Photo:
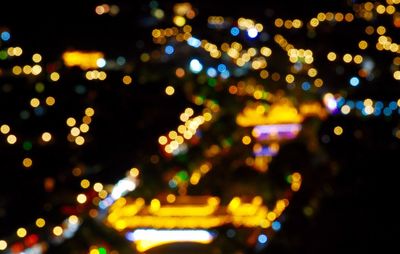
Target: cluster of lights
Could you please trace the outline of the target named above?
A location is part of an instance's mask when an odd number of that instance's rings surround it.
[[[164,135],[159,137],[158,142],[163,147],[164,151],[168,154],[176,154],[182,151],[182,147],[185,143],[184,144],[185,140],[189,140],[193,138],[196,134],[198,128],[206,122],[211,121],[212,117],[211,113],[207,111],[203,114],[198,116],[193,117],[194,113],[193,108],[186,108],[184,112],[180,115],[180,119],[184,124],[179,125],[176,131],[169,131],[168,135]]]
[[[94,70],[90,71],[87,71],[85,75],[86,79],[89,80],[98,80],[102,81],[106,79],[107,77],[107,76],[106,72],[102,71]]]
[[[220,205],[220,201],[218,197],[200,196],[192,196],[178,197],[170,194],[166,198],[167,203],[163,203],[158,199],[153,199],[147,207],[142,197],[135,200],[128,200],[124,198],[117,200],[111,208],[106,221],[112,226],[119,231],[136,228],[173,229],[178,228],[207,229],[227,224],[232,224],[236,227],[260,227],[264,229],[271,227],[272,223],[278,218],[289,204],[288,199],[281,199],[277,201],[273,209],[269,209],[264,205],[261,197],[257,196],[251,199],[236,197],[232,198],[229,203],[225,206]],[[297,179],[297,174],[295,173],[296,182],[297,186],[293,188],[300,188],[301,180]]]
[[[118,14],[120,10],[121,9],[117,6],[119,5],[111,5],[111,6],[108,4],[103,4],[95,7],[95,12],[97,15],[101,15],[108,14],[112,16],[114,16]]]
[[[85,114],[82,118],[82,121],[80,125],[75,118],[71,117],[67,118],[66,123],[69,128],[70,126],[70,131],[68,135],[67,136],[68,141],[73,142],[78,145],[80,146],[84,144],[85,143],[85,139],[83,135],[88,132],[90,128],[90,124],[95,113],[94,109],[90,107],[89,107],[85,109]]]
[[[291,19],[284,20],[280,18],[276,18],[278,19],[275,19],[274,24],[277,28],[279,28],[283,27],[287,29],[298,29],[303,27],[303,23],[300,19],[296,19],[290,20]]]
[[[300,189],[302,181],[302,177],[300,173],[296,172],[295,172],[288,176],[288,181],[291,185],[291,187],[292,191],[296,192]]]
[[[312,28],[316,28],[324,22],[352,22],[354,21],[354,17],[353,13],[346,13],[336,12],[338,13],[329,12],[323,13],[325,12],[319,12],[316,17],[311,18],[311,20],[309,22],[309,26]]]
[[[11,128],[10,126],[6,124],[2,124],[0,127],[0,132],[4,135],[6,136],[6,140],[8,144],[13,145],[17,142],[17,136],[11,133]]]
[[[271,74],[267,70],[267,57],[271,56],[272,52],[271,48],[266,47],[245,49],[239,42],[223,43],[220,50],[216,44],[195,38],[191,35],[192,27],[186,24],[188,19],[194,18],[196,14],[189,3],[182,3],[174,6],[175,15],[173,21],[177,27],[153,30],[153,38],[156,43],[165,44],[167,38],[173,37],[179,42],[186,41],[189,46],[196,48],[202,48],[214,58],[221,58],[224,51],[237,67],[250,67],[254,70],[259,70],[261,78],[265,79],[269,77],[275,81],[283,79],[289,84],[293,84],[297,81],[293,74],[303,69],[296,67],[299,62],[311,65],[316,57],[310,49],[297,49],[280,34],[274,36],[275,42],[288,53],[289,62],[293,63],[292,74],[282,75],[276,72]],[[378,115],[382,113],[387,116],[397,111],[400,106],[400,100],[390,102],[386,105],[379,101],[373,101],[369,98],[362,101],[347,101],[329,93],[324,95],[323,99],[326,106],[331,112],[339,111],[346,115],[357,109],[364,115]],[[195,135],[197,128],[207,120],[205,114],[195,117],[185,110],[184,123],[180,126],[181,132],[169,132],[167,136],[160,137],[159,143],[165,146],[166,153],[173,153],[185,139],[189,139]],[[104,68],[107,64],[102,55],[80,55],[63,55],[65,66],[78,66],[84,70],[88,70],[85,77],[89,80],[97,79],[103,80],[107,77],[106,72],[88,69]],[[356,16],[370,21],[376,15],[393,15],[393,23],[394,27],[400,27],[400,18],[396,18],[396,9],[395,5],[400,3],[396,0],[387,0],[387,5],[369,2],[353,5]],[[349,79],[349,84],[354,87],[360,85],[360,78],[368,77],[373,64],[367,62],[366,57],[359,54],[344,53],[340,58],[336,52],[332,51],[326,54],[329,61],[341,60],[345,63],[353,63],[363,65],[358,75]],[[108,208],[107,197],[117,200],[121,196],[135,188],[134,181],[128,177],[117,184],[109,196],[101,183],[95,183],[93,187],[103,201],[98,202]],[[396,54],[400,52],[399,46],[387,33],[387,29],[383,26],[374,27],[370,26],[365,31],[367,35],[378,34],[376,48],[380,51],[388,51]],[[308,30],[313,30],[323,22],[351,22],[355,19],[352,13],[337,13],[327,12],[320,13],[307,24]],[[76,126],[76,120],[72,118],[67,119],[67,125],[72,128],[68,140],[81,146],[86,141],[80,134],[88,131],[91,118],[90,113],[85,115],[80,126]],[[240,18],[237,23],[239,27],[233,27],[229,30],[233,36],[237,36],[241,30],[246,31],[248,37],[254,40],[263,30],[263,26],[250,19]],[[229,86],[229,94],[250,95],[257,99],[271,100],[271,95],[263,89],[251,88],[239,84]],[[42,69],[40,65],[41,55],[36,53],[32,58],[34,65],[16,66],[12,68],[13,75],[38,75],[42,73]],[[288,200],[279,200],[274,209],[265,215],[269,222],[264,221],[262,225],[272,225],[272,228],[280,228],[275,220],[288,204]],[[204,69],[209,77],[215,77],[220,68],[204,68],[202,59],[192,59],[189,64],[190,70],[194,73],[199,73]],[[274,23],[277,28],[296,29],[303,27],[305,23],[299,19],[285,20],[277,18]],[[190,183],[196,185],[202,176],[210,170],[211,164],[205,163],[190,176]],[[96,7],[95,12],[99,15],[107,14],[116,15],[119,11],[118,6],[104,4]],[[236,212],[239,217],[248,212],[250,208],[234,198],[228,206],[237,208],[231,210]],[[21,47],[9,47],[5,52],[0,52],[0,59],[10,57],[21,56],[23,52]],[[16,136],[10,133],[10,127],[4,123],[0,129],[9,144],[15,144],[17,140]],[[227,20],[219,16],[213,16],[208,19],[209,25],[219,28],[227,26]],[[292,190],[297,191],[301,185],[301,174],[293,173],[289,178]],[[393,78],[400,81],[400,58],[395,57],[393,61]],[[67,231],[65,226],[56,226],[52,230],[54,236],[60,237]],[[54,138],[50,132],[42,132],[41,137],[41,142],[48,143]],[[315,78],[319,71],[311,66],[307,66],[307,75],[311,78]],[[0,33],[0,39],[5,42],[10,39],[10,34],[7,30]],[[39,98],[32,98],[30,104],[32,108],[37,108],[41,105]],[[59,81],[60,74],[54,71],[49,74],[50,81]],[[84,203],[88,200],[86,194],[82,193],[77,196],[78,203]],[[154,8],[153,16],[160,18],[164,16],[162,9]],[[363,40],[358,43],[359,50],[365,50],[369,46],[367,41]],[[28,236],[25,228],[17,229],[17,235],[22,238]],[[172,45],[167,45],[164,52],[169,55],[173,54],[175,50]],[[242,144],[249,145],[253,140],[247,135],[242,137]],[[340,126],[336,126],[333,131],[335,135],[342,135],[344,129]],[[52,106],[55,102],[54,97],[48,96],[45,101],[48,106]],[[132,78],[126,74],[122,80],[125,85],[131,84]],[[314,81],[315,87],[321,87],[324,81],[317,77]],[[22,164],[29,168],[33,161],[29,158],[25,158]],[[264,244],[267,240],[266,235],[260,234],[257,241]],[[44,219],[39,218],[36,222],[37,227],[42,227],[46,224]],[[5,240],[0,240],[0,250],[6,249],[8,244]],[[102,248],[92,248],[90,253],[95,254],[104,252]],[[186,73],[180,67],[175,74],[179,77],[183,77]],[[169,95],[174,94],[174,88],[169,85],[165,91]],[[151,56],[145,53],[141,57],[142,62],[147,62]],[[267,147],[273,152],[278,152],[274,142]],[[309,90],[310,83],[302,83],[303,90]],[[150,204],[156,210],[159,203],[155,201]],[[260,146],[256,148],[257,143],[252,150],[260,152]],[[265,106],[256,108],[261,112]],[[253,203],[259,203],[258,199],[254,199]],[[206,112],[211,120],[211,113]]]
[[[47,242],[39,242],[39,236],[34,233],[39,229],[49,231],[49,236],[53,237],[55,242],[59,243],[73,236],[80,224],[78,217],[73,214],[61,224],[55,226],[50,224],[43,218],[38,218],[35,223],[36,228],[32,228],[21,227],[16,230],[16,234],[21,240],[12,244],[5,240],[0,240],[0,251],[7,250],[9,254],[20,253],[43,253],[47,248]],[[95,52],[66,51],[62,56],[65,66],[70,67],[76,66],[86,71],[86,79],[96,79],[104,80],[106,76],[105,72],[96,70],[99,68],[104,68],[107,64],[101,52]],[[109,202],[108,198],[112,198],[116,199],[134,189],[136,185],[132,175],[133,174],[137,176],[138,170],[132,169],[129,177],[120,181],[111,189],[110,193],[106,191],[103,185],[98,182],[93,184],[93,190],[97,193],[97,197],[84,192],[80,193],[75,197],[78,204],[85,204],[90,200],[94,205],[103,206]],[[38,53],[34,53],[31,58],[33,63],[24,65],[15,65],[10,67],[10,73],[16,76],[23,75],[39,76],[45,70],[50,81],[57,82],[60,78],[60,74],[53,66],[41,67],[42,55]],[[70,127],[70,132],[67,137],[68,140],[80,146],[85,143],[84,134],[89,131],[89,127],[95,112],[91,107],[85,108],[85,113],[81,122],[70,116],[66,121],[67,126]],[[43,114],[43,106],[51,107],[55,105],[56,101],[55,97],[51,96],[44,97],[40,96],[36,96],[29,99],[28,105],[33,111],[38,116]],[[11,145],[16,144],[19,140],[16,135],[12,133],[11,127],[3,122],[0,126],[0,131],[6,138],[7,143]],[[23,51],[21,47],[10,47],[0,50],[0,60],[4,60],[8,57],[17,57],[22,55]],[[48,131],[43,131],[39,133],[38,142],[41,146],[50,143],[54,140],[54,135]],[[35,91],[39,94],[43,93],[46,88],[45,84],[41,82],[36,82],[34,86]],[[29,169],[33,164],[33,159],[30,157],[24,157],[22,161],[22,166]],[[48,191],[54,187],[54,180],[50,178],[46,178],[44,182],[45,190]],[[21,141],[24,150],[28,151],[32,149],[32,141]],[[2,41],[7,42],[10,37],[9,32],[1,32],[0,37]],[[83,178],[81,185],[83,189],[88,188],[90,184],[89,180]],[[127,85],[133,81],[127,74],[123,79],[123,83]],[[91,209],[88,214],[94,218],[98,213],[96,209]],[[25,110],[20,118],[25,119],[29,118],[29,112]],[[81,170],[77,168],[72,171],[76,176],[81,175]],[[116,63],[120,65],[125,63],[121,57],[117,59]]]
[[[385,103],[381,101],[374,101],[369,98],[362,100],[355,101],[351,100],[344,100],[341,96],[337,100],[337,106],[341,114],[347,115],[353,112],[357,113],[363,116],[378,116],[383,115],[387,117],[391,116],[394,114],[400,114],[400,99],[396,101],[387,102]]]

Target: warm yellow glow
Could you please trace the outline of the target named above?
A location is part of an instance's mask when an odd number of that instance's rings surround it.
[[[48,132],[44,132],[41,137],[44,142],[48,142],[51,141],[52,137],[52,135]]]
[[[175,90],[173,86],[167,86],[165,89],[165,93],[170,96],[174,94],[175,92]]]
[[[368,44],[365,40],[361,40],[358,45],[360,49],[365,50],[368,46]]]
[[[31,74],[32,70],[32,67],[28,65],[25,65],[23,68],[24,75],[25,74]]]
[[[71,127],[75,126],[76,122],[76,121],[73,117],[69,117],[66,121],[66,124],[70,127]]]
[[[75,136],[75,137],[79,135],[80,133],[80,129],[76,127],[73,127],[70,131],[71,135]]]
[[[8,135],[7,138],[7,142],[10,144],[15,144],[17,141],[17,137],[15,135],[11,134],[12,135]]]
[[[39,65],[34,65],[31,70],[32,74],[35,75],[39,75],[42,71],[42,67]]]
[[[172,203],[175,202],[176,198],[177,197],[173,194],[168,194],[166,198],[168,203]]]
[[[347,53],[343,56],[343,61],[346,63],[350,63],[351,62],[353,58],[351,54]]]
[[[16,233],[18,237],[22,238],[26,236],[27,235],[27,231],[26,229],[21,227],[22,228],[18,228]]]
[[[55,98],[51,96],[48,96],[46,99],[46,104],[49,106],[53,106],[55,103]]]
[[[356,55],[355,57],[354,55],[353,61],[357,64],[361,64],[363,60],[363,57],[360,55]]]
[[[127,75],[126,75],[124,76],[123,76],[122,80],[125,85],[130,85],[132,83],[132,79],[131,76]]]
[[[242,143],[245,145],[249,145],[251,142],[251,138],[250,137],[246,135],[246,137],[245,135],[242,139]]]
[[[315,77],[318,73],[316,69],[314,68],[310,68],[307,73],[308,73],[308,76],[311,77]]]
[[[80,125],[79,130],[83,133],[87,133],[88,132],[90,128],[88,124],[83,123],[83,124]]]
[[[100,183],[95,183],[93,187],[93,189],[97,192],[99,192],[103,190],[103,185]]]
[[[89,116],[85,115],[84,117],[83,115],[82,122],[86,124],[90,124],[92,120],[93,119]]]
[[[334,129],[334,134],[339,136],[342,135],[343,131],[343,128],[340,126],[336,126]]]
[[[87,188],[90,186],[90,181],[86,179],[82,179],[84,180],[81,180],[80,184],[82,188],[86,189]]]
[[[349,114],[351,110],[350,106],[346,105],[345,105],[341,107],[341,112],[345,115]]]
[[[310,21],[310,25],[313,27],[317,27],[319,25],[320,21],[316,18],[312,18]]]
[[[287,74],[289,75],[286,75],[285,79],[288,84],[289,82],[289,84],[294,82],[295,80],[294,76],[291,74]]]
[[[35,223],[38,228],[40,228],[44,227],[46,223],[44,219],[42,218],[38,218]]]
[[[53,228],[53,234],[56,236],[61,236],[63,234],[63,230],[62,227],[58,226],[57,226]]]
[[[75,215],[70,215],[68,219],[69,223],[74,224],[78,224],[79,222],[79,218]]]
[[[94,249],[90,250],[89,254],[100,254],[99,250],[97,249]]]
[[[173,18],[173,22],[178,26],[181,27],[185,25],[186,21],[186,19],[184,17],[180,16],[176,16]]]
[[[104,190],[101,190],[98,194],[99,197],[103,199],[104,199],[108,196],[108,192],[107,191],[103,189]]]
[[[32,60],[36,63],[37,63],[41,62],[42,58],[42,56],[40,54],[36,53],[32,56]]]
[[[171,243],[180,242],[191,242],[205,244],[209,244],[213,239],[212,235],[206,231],[200,230],[164,230],[166,231],[148,229],[150,230],[137,230],[133,233],[135,237],[135,243],[136,249],[140,252],[144,252],[155,247]]]
[[[92,117],[95,113],[94,109],[90,107],[89,107],[85,109],[85,115]]]
[[[300,109],[299,110],[302,116],[306,117],[307,116],[316,116],[322,118],[322,119],[326,117],[327,116],[327,112],[323,106],[318,102],[307,102],[300,105]]]
[[[131,168],[129,172],[129,174],[133,177],[138,177],[140,172],[139,169],[134,167],[135,168]]]
[[[160,136],[158,140],[159,144],[162,145],[166,145],[168,141],[167,137],[164,136]]]
[[[10,128],[9,125],[5,124],[3,124],[2,126],[1,124],[0,131],[2,134],[8,134],[10,132]]]
[[[100,52],[92,52],[72,51],[68,51],[64,53],[62,57],[64,62],[67,67],[70,67],[77,66],[84,70],[91,69],[95,69],[99,68],[98,64],[98,60],[102,58],[104,58],[104,54]]]
[[[6,241],[4,240],[0,240],[0,249],[1,251],[6,249],[8,245]]]
[[[318,78],[316,80],[315,78],[314,85],[319,88],[320,87],[322,86],[324,82],[323,81],[322,79]]]
[[[14,66],[12,69],[13,74],[16,75],[20,75],[22,72],[22,68],[19,66]]]
[[[336,53],[332,52],[329,52],[327,55],[327,59],[330,61],[335,61],[337,56],[336,57]]]
[[[60,77],[59,73],[55,72],[52,72],[50,75],[50,79],[55,82],[59,80],[60,78]]]
[[[399,80],[400,80],[400,71],[398,70],[394,72],[393,75],[394,79]]]
[[[32,98],[30,101],[30,105],[34,108],[38,107],[40,104],[40,103],[39,99],[35,98]]]
[[[79,146],[83,145],[85,142],[85,138],[81,136],[78,136],[77,138],[76,136],[75,143],[76,144]]]
[[[303,117],[298,113],[297,109],[293,107],[289,100],[283,100],[280,102],[276,103],[271,106],[269,110],[266,114],[262,113],[256,108],[248,106],[237,116],[236,120],[237,124],[243,127],[247,127],[252,126],[269,124],[290,123],[299,123],[302,121]]]
[[[24,167],[28,168],[32,166],[32,159],[27,157],[28,158],[24,158],[22,163]]]
[[[143,199],[138,199],[135,201],[127,203],[125,199],[117,200],[111,208],[107,220],[113,227],[120,231],[125,229],[142,227],[149,228],[200,228],[204,229],[211,228],[231,223],[236,226],[253,227],[261,227],[266,228],[270,226],[268,222],[268,209],[262,203],[261,197],[255,197],[247,203],[238,197],[233,198],[227,207],[219,206],[219,198],[215,197],[197,197],[187,196],[177,197],[170,193],[166,198],[168,203],[162,205],[159,199],[153,199],[148,207],[145,207]],[[281,200],[277,205],[273,212],[275,215],[274,219],[278,217],[286,206],[285,202]],[[269,213],[269,219],[272,219],[273,214]]]
[[[87,201],[87,199],[86,195],[81,193],[82,194],[78,194],[76,200],[77,198],[78,203],[83,204]]]

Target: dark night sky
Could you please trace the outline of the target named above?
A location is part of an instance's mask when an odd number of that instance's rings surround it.
[[[326,187],[332,188],[332,194],[321,199],[320,208],[312,218],[305,217],[301,210],[309,202],[307,190],[294,199],[289,211],[287,221],[270,246],[267,253],[339,253],[343,252],[364,253],[371,253],[382,246],[395,243],[395,222],[399,220],[392,205],[397,200],[396,179],[400,149],[399,141],[393,139],[392,131],[399,119],[386,120],[382,118],[367,120],[349,117],[332,117],[321,127],[321,133],[327,132],[339,122],[346,128],[346,136],[324,146],[341,166],[335,179],[329,179],[327,184],[314,184],[315,188],[308,191],[313,192]],[[143,41],[146,47],[151,43],[150,36],[151,28],[141,25],[141,21],[148,12],[147,1],[120,1],[121,14],[116,17],[96,17],[93,10],[98,1],[53,1],[50,5],[46,2],[9,1],[0,4],[0,24],[10,28],[14,41],[29,51],[38,50],[51,61],[58,58],[63,51],[69,48],[102,50],[114,57],[121,55],[129,57],[137,56],[138,50],[136,46],[138,41]],[[146,126],[137,125],[126,120],[124,114],[111,109],[116,105],[139,108],[133,117],[146,118],[142,110],[146,110],[166,119],[180,111],[183,106],[176,101],[161,101],[151,96],[156,90],[148,88],[135,88],[135,95],[122,97],[110,96],[108,101],[103,101],[104,109],[97,123],[106,125],[107,117],[112,116],[121,123],[120,130],[125,131],[134,128],[144,133],[142,137],[130,137],[120,143],[118,149],[112,150],[115,143],[107,134],[107,127],[100,127],[94,130],[107,147],[92,147],[86,151],[103,157],[106,167],[111,167],[114,162],[121,168],[126,168],[133,159],[123,162],[133,147],[144,146],[147,151],[152,151],[146,144],[147,139],[153,139],[175,124],[172,120],[160,129],[154,119],[145,121]],[[221,1],[217,3],[201,0],[192,2],[203,18],[209,15],[245,16],[254,18],[262,22],[268,19],[267,9],[272,9],[286,17],[308,17],[320,10],[346,9],[345,1],[263,1],[249,1],[234,7],[226,7],[234,4],[230,1]],[[393,88],[393,82],[388,84],[382,78],[374,88],[367,88],[352,96],[376,95],[387,98],[393,94],[387,91],[396,91],[399,98],[398,87]],[[25,197],[24,193],[14,189],[14,194],[6,193],[9,188],[0,188],[2,196],[11,195],[17,203]],[[1,183],[6,186],[9,178],[16,182],[20,176],[16,173],[3,172]],[[6,225],[0,232],[6,232],[15,227],[14,222],[4,223],[8,219],[0,217],[0,221]],[[35,199],[29,199],[26,203],[35,207]],[[157,112],[157,107],[169,109],[164,112]],[[172,3],[165,3],[167,9],[171,9]],[[362,137],[355,135],[356,131],[361,131]],[[9,205],[14,209],[21,209],[20,206]],[[140,108],[146,102],[148,109]],[[147,130],[155,130],[150,135]],[[26,221],[32,221],[27,215]],[[116,174],[124,174],[122,170]],[[33,181],[29,186],[37,184]]]

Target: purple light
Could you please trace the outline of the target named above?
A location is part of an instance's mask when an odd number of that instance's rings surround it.
[[[274,125],[259,125],[255,127],[254,126],[253,132],[257,134],[256,135],[257,140],[262,141],[260,140],[277,139],[292,139],[296,137],[298,133],[301,129],[301,125],[299,124],[276,124]]]

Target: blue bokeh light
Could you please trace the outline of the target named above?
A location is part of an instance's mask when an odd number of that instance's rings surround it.
[[[360,82],[359,78],[355,77],[352,77],[349,82],[350,82],[350,85],[354,87],[358,86]]]
[[[208,76],[213,78],[217,76],[217,70],[215,68],[211,67],[210,66],[207,70],[207,74]]]
[[[222,73],[222,72],[226,71],[227,68],[226,65],[222,64],[219,64],[217,67],[218,71]]]
[[[193,47],[197,48],[201,46],[201,41],[198,39],[194,37],[192,37],[187,40],[187,44]]]
[[[170,45],[167,45],[165,48],[165,53],[169,55],[173,54],[174,52],[174,47]]]
[[[307,91],[311,88],[311,84],[308,82],[303,82],[301,86],[303,87],[301,88],[305,91]]]
[[[230,31],[230,32],[232,36],[236,36],[239,35],[240,31],[239,28],[235,27],[232,27]]]
[[[267,242],[268,238],[265,234],[260,234],[258,237],[258,242],[262,244],[265,244]]]
[[[281,228],[281,223],[278,221],[274,221],[272,224],[272,229],[275,231],[279,231]]]
[[[9,32],[7,31],[3,31],[0,36],[3,41],[8,41],[9,40],[11,36]]]

